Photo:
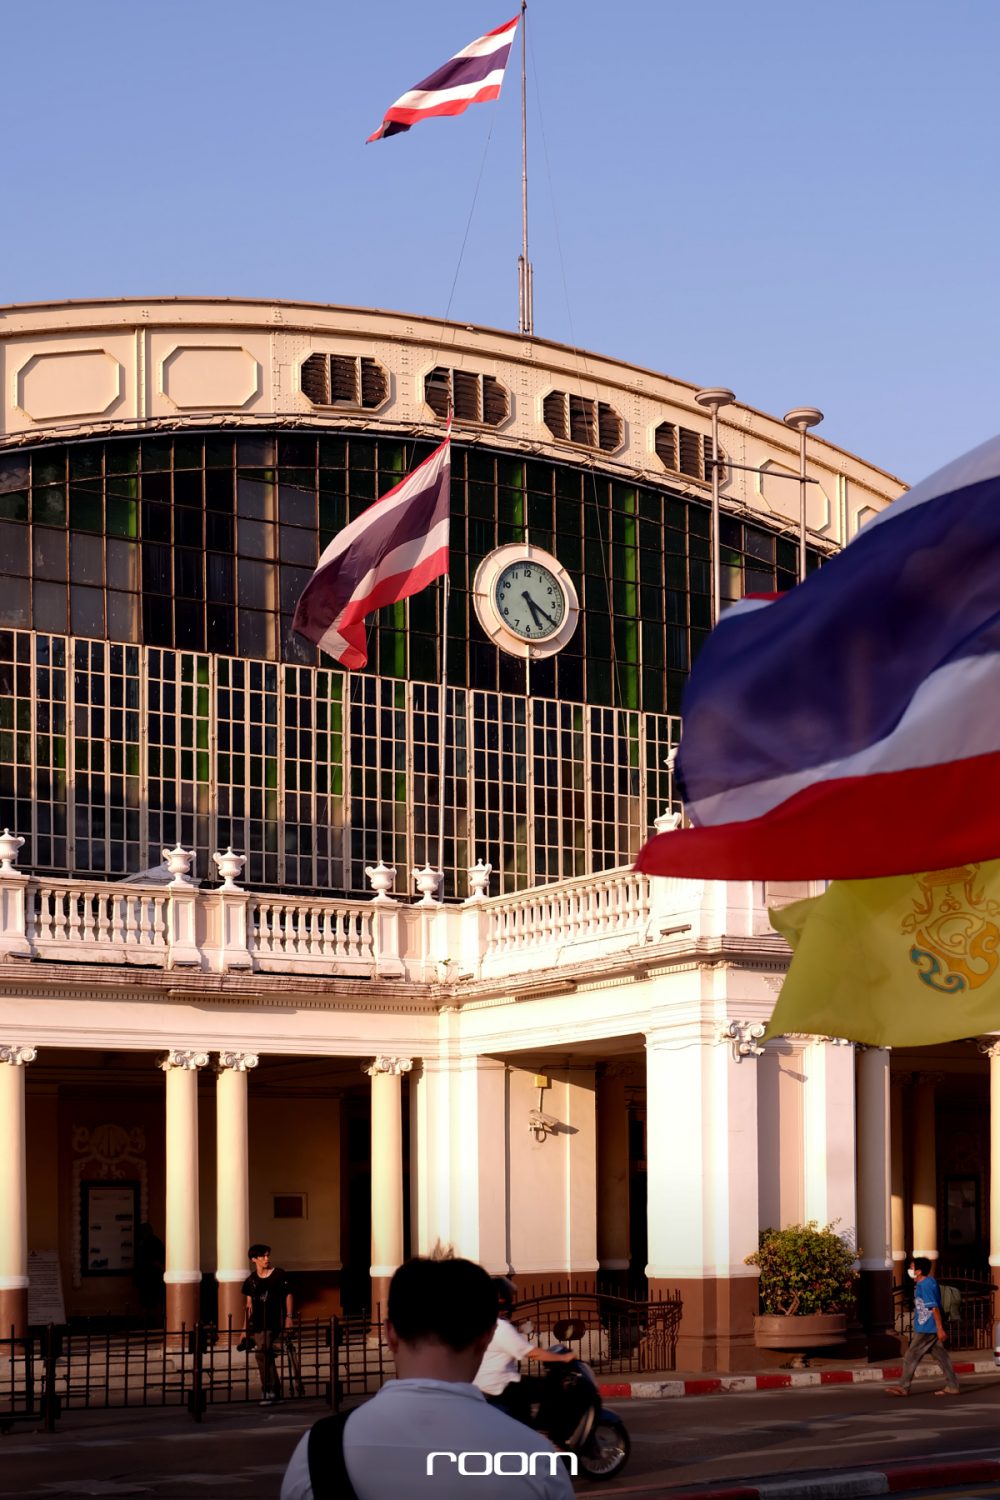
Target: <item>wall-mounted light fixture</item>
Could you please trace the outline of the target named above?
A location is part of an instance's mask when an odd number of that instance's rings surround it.
[[[534,1078],[534,1086],[538,1088],[539,1094],[538,1107],[529,1111],[529,1129],[538,1142],[543,1142],[547,1135],[555,1134],[558,1129],[559,1121],[542,1110],[544,1090],[551,1086],[549,1076],[536,1074]]]

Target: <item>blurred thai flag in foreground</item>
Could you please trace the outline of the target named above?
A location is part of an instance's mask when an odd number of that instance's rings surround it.
[[[1000,444],[997,437],[944,468],[871,520],[850,544],[797,587],[773,601],[747,600],[725,613],[697,659],[682,706],[682,739],[676,764],[682,793],[694,829],[660,834],[641,850],[636,867],[650,874],[743,879],[863,878],[938,869],[1000,856]]]
[[[368,662],[364,619],[369,613],[417,593],[449,569],[450,482],[450,421],[445,441],[405,479],[381,497],[333,538],[299,599],[292,628],[349,669],[363,668]]]
[[[518,21],[516,16],[510,21],[470,43],[428,77],[402,95],[386,112],[382,125],[368,138],[369,142],[410,129],[413,124],[429,117],[459,115],[472,104],[498,98]]]

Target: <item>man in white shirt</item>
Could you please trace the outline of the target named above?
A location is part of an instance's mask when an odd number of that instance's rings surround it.
[[[532,1404],[542,1401],[544,1377],[522,1376],[518,1367],[520,1361],[531,1359],[540,1362],[572,1362],[576,1356],[571,1352],[561,1353],[541,1348],[522,1335],[510,1320],[516,1295],[513,1283],[508,1278],[496,1277],[493,1284],[497,1291],[499,1318],[492,1337],[475,1378],[475,1383],[491,1403],[506,1411],[517,1420],[530,1424]]]
[[[324,1419],[300,1440],[289,1463],[281,1489],[281,1500],[401,1500],[470,1500],[470,1476],[475,1476],[475,1495],[494,1500],[572,1500],[573,1490],[567,1471],[549,1441],[490,1405],[473,1381],[497,1323],[497,1296],[486,1270],[466,1260],[413,1258],[397,1270],[390,1285],[386,1334],[399,1378],[384,1385],[375,1397],[349,1414],[341,1430],[339,1418]]]

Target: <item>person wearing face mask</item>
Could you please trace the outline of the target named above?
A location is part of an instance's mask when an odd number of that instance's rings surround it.
[[[938,1396],[958,1395],[959,1387],[952,1363],[944,1345],[948,1335],[943,1320],[940,1290],[936,1279],[930,1275],[931,1261],[925,1257],[914,1257],[907,1272],[915,1284],[914,1295],[913,1333],[908,1349],[904,1357],[900,1384],[886,1387],[887,1394],[899,1397],[907,1397],[918,1365],[925,1355],[934,1359],[944,1373],[946,1385],[934,1393]]]

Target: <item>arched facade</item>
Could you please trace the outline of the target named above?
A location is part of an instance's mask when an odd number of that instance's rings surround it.
[[[520,1279],[590,1285],[600,1276],[683,1288],[683,1360],[736,1367],[748,1357],[754,1279],[742,1262],[769,1216],[858,1219],[855,1124],[858,1072],[876,1065],[824,1040],[795,1040],[739,1062],[723,1031],[767,1016],[788,955],[767,925],[765,904],[792,891],[640,879],[627,870],[656,817],[676,809],[669,764],[685,677],[711,622],[711,426],[690,385],[616,361],[501,332],[371,310],[242,301],[157,299],[5,308],[0,328],[3,404],[0,450],[0,820],[24,840],[0,875],[1,944],[11,961],[0,976],[0,1099],[18,1144],[0,1181],[4,1203],[25,1203],[0,1229],[0,1321],[26,1317],[30,1250],[57,1259],[70,1315],[121,1310],[139,1295],[128,1246],[93,1229],[118,1192],[125,1226],[147,1220],[165,1241],[168,1318],[236,1311],[247,1235],[272,1241],[312,1309],[368,1302],[405,1252],[445,1241]],[[293,607],[325,544],[439,442],[449,407],[454,411],[443,901],[410,899],[411,872],[437,859],[441,596],[435,587],[376,618],[367,671],[347,675],[290,631]],[[792,584],[797,568],[798,438],[781,421],[736,403],[720,413],[722,601]],[[527,540],[556,555],[580,594],[579,629],[558,656],[528,664],[501,652],[480,629],[470,598],[476,566],[494,547]],[[808,453],[809,566],[816,566],[902,490],[898,480],[811,435]],[[874,1272],[889,1274],[889,1176],[885,1180],[886,1250]],[[559,1122],[555,1131],[530,1125],[533,1107]]]

